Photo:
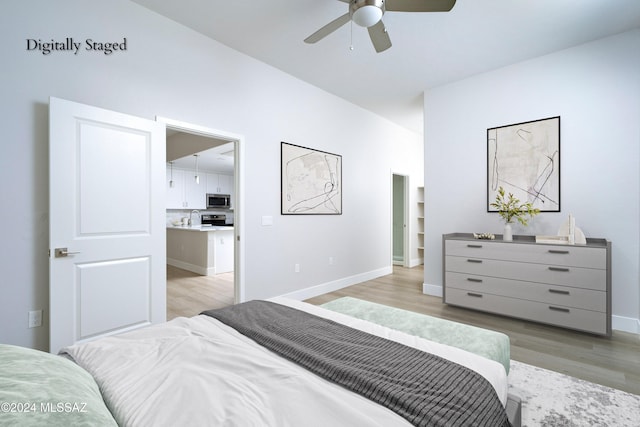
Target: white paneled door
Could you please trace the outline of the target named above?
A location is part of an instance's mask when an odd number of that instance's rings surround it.
[[[55,98],[50,98],[50,351],[55,354],[64,346],[164,321],[166,317],[165,155],[165,124]]]

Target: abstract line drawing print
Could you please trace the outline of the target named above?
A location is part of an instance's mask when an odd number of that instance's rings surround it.
[[[487,182],[487,204],[489,213],[497,210],[489,205],[495,198],[499,187],[503,187],[507,193],[512,193],[520,200],[532,203],[534,207],[547,212],[560,212],[560,116],[546,119],[487,129],[487,169],[488,173]]]
[[[325,152],[289,144],[282,142],[282,214],[342,214],[341,188],[341,156]]]

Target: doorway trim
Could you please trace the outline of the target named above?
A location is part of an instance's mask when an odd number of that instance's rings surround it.
[[[403,230],[403,256],[402,267],[410,267],[411,262],[410,251],[410,238],[409,240],[410,220],[409,193],[410,184],[409,186],[410,177],[408,174],[397,172],[392,170],[390,175],[391,185],[390,197],[391,201],[390,205],[391,213],[391,264],[396,265],[393,255],[394,239],[393,215],[395,194],[394,189],[394,176],[399,176],[403,178],[402,198],[403,208],[403,219],[404,223]]]
[[[156,116],[156,121],[165,123],[166,129],[169,129],[191,134],[218,139],[234,143],[234,188],[235,196],[234,219],[234,300],[236,304],[245,301],[244,264],[245,252],[243,242],[241,238],[244,228],[244,157],[245,141],[243,135],[233,133],[160,116]]]

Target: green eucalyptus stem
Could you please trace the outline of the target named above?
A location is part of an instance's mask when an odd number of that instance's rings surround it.
[[[514,219],[521,223],[524,226],[528,225],[528,220],[541,212],[538,208],[534,208],[530,202],[522,203],[510,192],[506,198],[505,196],[505,191],[503,187],[499,187],[495,202],[489,205],[496,208],[499,214],[508,224],[512,223]]]

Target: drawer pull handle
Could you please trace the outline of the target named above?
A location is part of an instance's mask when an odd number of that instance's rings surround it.
[[[571,253],[567,250],[548,250],[549,253],[556,254],[568,254]]]
[[[571,293],[568,291],[563,290],[549,289],[549,292],[552,293],[559,294],[568,295]]]
[[[467,291],[467,295],[473,297],[482,298],[483,296],[484,295],[476,293],[468,292]]]
[[[472,248],[480,248],[484,247],[482,245],[472,244],[467,244],[467,247]]]
[[[568,272],[571,270],[568,268],[552,267],[548,267],[550,271],[564,272]]]
[[[570,311],[569,309],[560,307],[549,306],[549,309],[555,311],[564,312],[569,313]]]
[[[474,263],[480,263],[484,262],[482,260],[472,259],[467,259],[467,262]]]
[[[479,283],[482,283],[483,281],[482,279],[472,278],[467,278],[467,281]]]

